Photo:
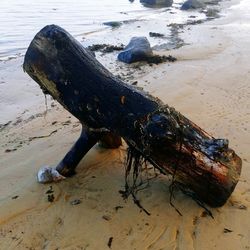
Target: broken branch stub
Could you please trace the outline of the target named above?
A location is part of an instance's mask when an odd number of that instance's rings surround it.
[[[32,41],[26,53],[23,66],[25,71],[48,93],[60,103],[82,123],[88,129],[88,133],[84,133],[79,139],[82,143],[77,142],[73,148],[66,156],[60,164],[59,173],[64,173],[64,166],[70,169],[74,169],[80,160],[92,146],[93,140],[89,146],[87,142],[88,137],[92,133],[95,140],[102,139],[105,133],[110,133],[123,138],[129,146],[138,152],[148,161],[163,173],[174,175],[175,181],[183,191],[194,194],[196,198],[213,207],[222,206],[226,201],[233,191],[239,179],[241,168],[241,160],[228,145],[228,141],[224,139],[215,139],[177,111],[151,96],[128,85],[113,75],[96,60],[90,52],[86,49],[67,32],[63,29],[54,25],[49,25],[41,30]],[[80,151],[75,150],[81,146],[86,148]],[[77,156],[73,155],[75,151],[79,152]],[[77,160],[73,161],[76,156]]]

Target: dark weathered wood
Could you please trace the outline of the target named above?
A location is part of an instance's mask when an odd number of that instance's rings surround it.
[[[224,204],[233,191],[239,179],[241,168],[241,159],[228,146],[228,141],[224,139],[215,139],[178,112],[149,95],[130,86],[114,76],[97,61],[88,50],[84,48],[69,33],[57,26],[51,25],[45,27],[35,36],[26,53],[24,63],[24,69],[41,87],[47,93],[51,95],[88,128],[88,137],[85,131],[73,148],[64,159],[62,166],[70,165],[73,170],[79,161],[94,143],[102,138],[105,133],[110,133],[121,136],[131,148],[133,148],[163,173],[175,175],[175,179],[181,188],[188,192],[194,193],[197,198],[212,206],[220,206]],[[59,165],[58,169],[62,174],[66,168]],[[83,147],[82,151],[78,147]]]

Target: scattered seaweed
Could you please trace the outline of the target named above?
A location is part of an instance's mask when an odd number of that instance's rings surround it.
[[[7,149],[6,148],[5,153],[8,153],[13,152],[17,150],[18,149],[15,148],[11,149]]]
[[[158,55],[154,55],[145,59],[148,64],[155,64],[157,65],[161,63],[168,62],[174,62],[178,59],[170,55],[166,56],[165,55],[163,56]]]
[[[229,233],[234,232],[230,229],[226,228],[224,228],[223,232],[225,233]]]
[[[122,44],[118,45],[102,44],[94,44],[90,46],[88,46],[88,49],[93,52],[98,51],[105,53],[111,53],[115,51],[119,51],[123,50],[125,46]]]
[[[53,194],[48,194],[48,197],[47,195],[48,202],[52,202],[51,203],[53,202],[55,198]]]
[[[50,194],[54,193],[53,187],[51,185],[49,189],[49,190],[46,191],[46,194]]]
[[[50,137],[52,135],[58,131],[56,130],[53,131],[50,133],[51,134],[39,136],[29,137],[29,141],[31,141],[35,139],[38,139]]]
[[[165,35],[161,33],[153,32],[149,32],[149,35],[150,37],[161,38],[165,37]]]
[[[125,190],[119,192],[121,193],[123,198],[126,199],[131,195],[135,204],[143,211],[148,215],[150,215],[150,213],[143,207],[138,199],[137,200],[136,194],[140,191],[148,187],[149,185],[149,181],[157,176],[156,173],[154,177],[150,178],[148,174],[147,160],[145,158],[140,152],[133,147],[129,145],[127,153],[127,158],[125,166]]]
[[[107,244],[108,247],[111,248],[113,240],[113,237],[110,237]]]
[[[159,165],[150,158],[151,150],[150,145],[153,143],[159,143],[163,140],[175,141],[177,146],[175,154],[176,153],[175,162],[172,162],[172,170],[171,174],[172,178],[169,188],[170,196],[169,203],[181,217],[182,214],[173,203],[174,195],[174,191],[177,189],[194,200],[199,206],[203,208],[210,217],[214,218],[212,213],[205,204],[188,186],[181,183],[177,177],[178,168],[180,167],[183,147],[185,146],[185,139],[187,136],[186,128],[182,124],[182,115],[166,105],[148,115],[146,121],[136,122],[135,127],[140,135],[143,152],[141,152],[136,148],[129,144],[125,168],[125,190],[120,192],[125,200],[131,195],[136,205],[149,216],[150,214],[141,204],[136,196],[138,192],[148,187],[151,179],[152,179],[158,176],[156,174],[153,178],[149,178],[148,169],[148,163],[152,164],[153,168],[159,170],[160,173],[167,174]],[[161,137],[155,138],[153,134],[155,132],[150,130],[151,122],[157,120],[161,125],[165,118],[161,116],[163,112],[165,117],[168,116],[169,131],[162,130]],[[213,158],[206,150],[202,149],[209,159]],[[147,139],[149,133],[153,139]]]
[[[122,207],[124,206],[117,206],[114,208],[116,212],[120,209],[124,208]]]

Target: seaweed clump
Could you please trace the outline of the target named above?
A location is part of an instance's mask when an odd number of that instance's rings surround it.
[[[174,62],[178,59],[170,55],[166,56],[164,55],[165,56],[156,55],[152,55],[154,56],[148,57],[145,59],[148,64],[158,64],[166,62]]]
[[[98,51],[105,53],[111,53],[115,51],[120,51],[124,49],[124,45],[123,44],[119,45],[102,44],[93,44],[95,45],[88,46],[88,49],[93,52]]]

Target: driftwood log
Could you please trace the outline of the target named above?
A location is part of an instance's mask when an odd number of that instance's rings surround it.
[[[38,83],[44,92],[49,94],[80,121],[84,126],[80,137],[73,147],[59,164],[56,169],[63,175],[67,176],[72,174],[80,160],[96,142],[102,140],[109,146],[120,146],[120,136],[124,139],[130,148],[130,152],[134,152],[134,161],[138,163],[141,156],[163,173],[174,175],[176,184],[187,193],[191,193],[199,200],[204,202],[213,207],[222,206],[227,200],[233,191],[239,179],[241,168],[241,160],[228,145],[228,139],[215,139],[181,114],[157,99],[125,83],[113,75],[96,60],[93,55],[67,32],[58,26],[50,25],[42,29],[33,39],[26,53],[23,66],[25,71]],[[128,167],[132,165],[133,157],[130,157]]]

